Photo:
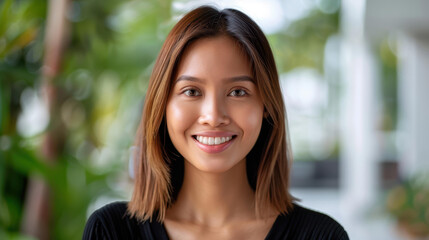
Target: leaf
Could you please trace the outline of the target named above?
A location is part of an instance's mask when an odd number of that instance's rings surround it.
[[[1,7],[0,14],[0,38],[4,36],[8,28],[9,24],[9,14],[13,0],[5,0],[2,5]]]
[[[20,49],[23,48],[33,41],[37,35],[38,29],[35,27],[31,27],[22,32],[17,36],[15,38],[8,42],[6,46],[0,54],[0,58],[3,58],[12,51],[16,49]]]
[[[27,152],[26,153],[23,149],[18,151],[13,151],[11,154],[11,159],[9,159],[10,162],[13,167],[21,172],[25,174],[30,174],[34,172],[41,173],[39,174],[45,175],[48,170],[44,164],[33,156]]]

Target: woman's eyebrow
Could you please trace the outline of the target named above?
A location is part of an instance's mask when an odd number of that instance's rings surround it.
[[[187,80],[185,81],[201,82],[202,80],[196,77],[191,76],[187,75],[182,75],[176,79],[176,82],[182,81]]]
[[[225,78],[226,81],[231,82],[245,81],[249,81],[253,83],[255,83],[254,79],[251,77],[246,75],[242,75],[240,76],[236,76],[228,78]],[[176,82],[182,81],[187,80],[185,81],[202,82],[202,79],[195,77],[187,75],[182,75],[176,79]]]
[[[252,77],[245,75],[241,75],[243,76],[237,76],[229,78],[226,78],[226,80],[232,82],[245,81],[249,81],[253,83],[255,83],[254,79]]]

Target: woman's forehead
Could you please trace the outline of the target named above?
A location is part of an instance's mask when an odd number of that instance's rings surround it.
[[[219,36],[199,39],[191,44],[185,49],[176,69],[174,79],[176,79],[182,75],[186,75],[201,78],[207,77],[226,78],[230,78],[236,76],[246,76],[253,78],[252,70],[250,62],[239,43],[234,39],[228,36],[221,35]]]

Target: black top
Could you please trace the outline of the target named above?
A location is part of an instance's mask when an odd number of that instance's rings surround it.
[[[156,217],[152,222],[146,221],[142,222],[130,217],[127,213],[127,202],[116,202],[107,205],[99,209],[92,214],[88,220],[83,235],[83,239],[123,239],[168,240],[169,238],[163,224],[156,221]],[[340,240],[347,240],[349,239],[347,234],[341,225],[327,215],[304,208],[298,205],[294,204],[294,209],[287,214],[278,216],[265,239],[271,240],[290,239],[296,240],[303,239],[314,239],[323,240],[327,239]]]

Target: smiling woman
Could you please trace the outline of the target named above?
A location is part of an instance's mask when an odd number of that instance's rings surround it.
[[[235,174],[232,168],[245,159],[257,140],[262,124],[264,107],[257,88],[253,80],[251,66],[248,60],[231,37],[222,35],[217,37],[205,38],[197,41],[188,46],[184,53],[178,66],[174,84],[167,103],[166,119],[169,136],[174,146],[185,159],[185,172],[193,169],[189,164],[204,172],[213,172]],[[243,179],[246,179],[246,175],[242,175]]]
[[[83,239],[270,239],[348,239],[346,232],[338,223],[326,215],[306,209],[294,203],[289,191],[289,168],[292,160],[287,133],[285,110],[273,56],[267,40],[257,25],[248,17],[239,11],[231,9],[218,10],[211,7],[200,7],[185,15],[170,32],[160,52],[151,77],[145,103],[143,115],[137,138],[140,154],[135,158],[136,180],[133,196],[129,203],[112,203],[94,212],[87,223]]]

